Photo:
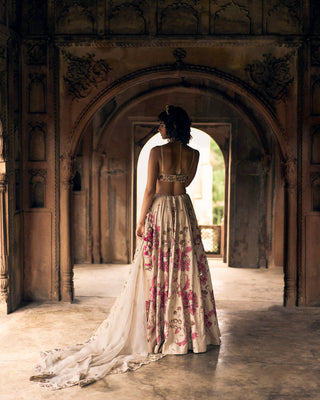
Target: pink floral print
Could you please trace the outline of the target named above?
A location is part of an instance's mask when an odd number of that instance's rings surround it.
[[[214,297],[208,264],[201,240],[200,233],[189,195],[170,196],[160,195],[156,196],[147,216],[146,221],[144,241],[144,267],[147,296],[146,300],[147,338],[149,346],[149,352],[162,352],[168,354],[182,354],[191,349],[195,352],[201,352],[206,351],[207,344],[220,344],[220,335],[216,313]]]

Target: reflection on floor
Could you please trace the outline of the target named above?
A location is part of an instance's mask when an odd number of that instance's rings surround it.
[[[220,261],[210,260],[219,320],[222,333],[222,346],[199,355],[169,356],[156,363],[146,366],[135,372],[111,376],[83,389],[77,387],[50,393],[27,381],[33,366],[39,359],[39,351],[80,342],[86,340],[108,313],[125,279],[129,267],[125,265],[80,265],[75,268],[75,287],[76,299],[73,304],[59,303],[33,303],[8,316],[0,316],[0,400],[76,399],[80,400],[121,399],[168,399],[275,400],[279,399],[294,400],[319,399],[320,348],[319,344],[320,308],[282,308],[283,276],[281,269],[242,269],[228,268]]]

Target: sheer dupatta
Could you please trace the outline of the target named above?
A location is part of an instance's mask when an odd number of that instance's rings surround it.
[[[120,373],[137,369],[143,365],[162,358],[164,354],[147,354],[146,320],[143,267],[143,240],[140,240],[136,250],[135,258],[129,274],[128,279],[123,288],[120,296],[114,304],[108,317],[100,326],[90,339],[82,344],[73,345],[65,348],[52,350],[41,353],[42,360],[35,368],[37,374],[31,377],[30,380],[40,382],[40,385],[52,389],[60,389],[75,385],[85,386],[102,378],[108,374]]]

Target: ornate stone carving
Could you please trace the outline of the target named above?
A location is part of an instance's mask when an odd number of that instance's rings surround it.
[[[84,98],[89,94],[93,87],[97,87],[98,84],[107,80],[108,72],[112,69],[104,59],[94,60],[95,54],[88,54],[82,57],[78,57],[74,56],[70,53],[63,51],[64,58],[67,62],[67,72],[64,79],[68,87],[69,94],[74,98]]]
[[[224,5],[215,13],[214,18],[214,33],[219,34],[251,34],[252,30],[252,23],[250,15],[248,10],[244,7],[237,3],[232,0],[231,2]]]
[[[132,2],[126,3],[113,7],[109,16],[109,32],[112,34],[147,34],[147,23],[144,14],[143,10],[137,5]]]
[[[72,185],[72,179],[74,175],[74,170],[75,166],[74,159],[70,152],[69,153],[68,151],[63,153],[60,157],[60,176],[61,182],[64,186],[71,187]]]
[[[40,176],[45,179],[47,175],[47,170],[45,169],[29,169],[28,171],[30,176],[32,177],[36,176]]]
[[[267,14],[267,33],[278,33],[287,34],[300,32],[301,28],[300,13],[301,8],[301,4],[300,0],[277,0],[269,10]]]
[[[46,159],[46,124],[42,122],[37,122],[35,123],[28,123],[31,128],[29,132],[28,153],[28,157],[29,161],[45,161]]]
[[[39,73],[30,73],[29,76],[29,80],[28,91],[29,97],[28,101],[29,109],[29,113],[46,113],[46,75]]]
[[[90,0],[61,0],[56,2],[55,8],[56,10],[56,25],[59,32],[70,33],[90,33],[94,31],[95,18],[96,12],[96,4]]]
[[[30,169],[29,171],[30,179],[29,188],[30,208],[41,208],[45,207],[45,195],[46,181],[47,171],[44,169]]]
[[[320,185],[320,172],[313,172],[310,174],[310,178],[312,186],[319,185]]]
[[[183,48],[177,48],[173,50],[173,55],[176,60],[177,67],[178,66],[182,66],[184,63],[184,61],[183,61],[186,56],[187,53],[186,52]]]
[[[160,12],[159,27],[159,34],[198,34],[199,30],[199,26],[200,16],[197,10],[192,6],[184,2],[176,2],[171,4],[165,8]]]
[[[28,43],[26,44],[27,54],[27,64],[30,65],[45,65],[47,62],[47,47],[46,43],[36,43],[32,42],[34,43]]]
[[[285,162],[282,163],[282,172],[286,185],[289,190],[296,189],[297,185],[297,158],[291,154],[287,157],[287,158]]]
[[[263,61],[256,61],[253,63],[247,65],[246,69],[249,73],[252,80],[264,94],[273,100],[281,100],[286,98],[289,94],[289,89],[294,80],[290,72],[290,61],[294,53],[290,53],[281,58],[277,58],[270,54],[263,54]]]

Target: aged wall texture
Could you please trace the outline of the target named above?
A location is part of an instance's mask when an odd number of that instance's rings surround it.
[[[1,0],[0,5],[0,304],[1,312],[12,312],[24,301],[43,299],[73,301],[73,263],[125,263],[131,261],[134,249],[136,167],[141,148],[157,130],[157,115],[167,103],[183,106],[191,116],[194,126],[208,133],[219,145],[224,155],[226,168],[225,257],[229,265],[235,267],[279,267],[284,269],[284,304],[288,306],[303,305],[320,306],[320,87],[320,7],[317,0],[156,0],[50,0]]]

